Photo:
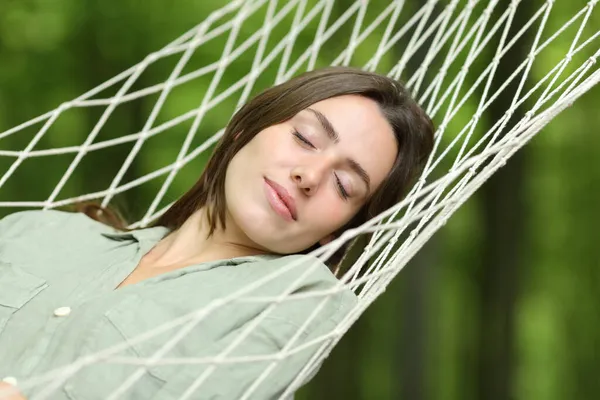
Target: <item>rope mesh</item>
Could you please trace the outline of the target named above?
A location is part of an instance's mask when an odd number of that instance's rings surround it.
[[[403,80],[438,126],[433,153],[420,179],[403,201],[360,227],[347,232],[313,254],[324,260],[345,242],[372,231],[370,243],[334,289],[309,294],[321,300],[304,325],[276,355],[238,357],[231,355],[273,307],[269,307],[220,353],[209,357],[171,358],[168,352],[206,317],[235,302],[265,302],[273,306],[289,300],[289,295],[312,270],[307,268],[287,290],[274,297],[249,297],[248,292],[298,266],[293,263],[264,279],[129,341],[57,370],[21,382],[21,387],[40,386],[40,400],[48,397],[77,371],[98,362],[140,365],[109,397],[116,400],[140,379],[149,365],[192,364],[210,365],[180,398],[192,398],[220,367],[233,363],[266,361],[264,372],[246,391],[244,398],[250,398],[254,390],[271,376],[281,360],[311,347],[314,354],[281,397],[288,397],[308,378],[344,333],[433,234],[499,168],[552,119],[600,81],[597,58],[600,53],[598,22],[597,1],[590,1],[573,15],[556,14],[554,0],[525,5],[523,1],[499,2],[429,0],[417,10],[402,0],[379,6],[366,0],[355,2],[339,13],[333,0],[249,1],[237,0],[210,14],[202,23],[136,65],[86,93],[34,119],[1,133],[0,139],[21,135],[29,140],[21,150],[0,150],[1,157],[12,161],[0,178],[0,189],[14,179],[25,163],[46,158],[64,160],[52,190],[41,199],[2,199],[0,207],[54,208],[86,200],[99,200],[106,206],[124,193],[144,187],[155,195],[131,228],[144,227],[163,213],[190,180],[176,181],[185,167],[203,161],[224,130],[210,124],[213,109],[229,116],[259,90],[284,81],[301,72],[325,65],[353,65]],[[301,332],[319,313],[330,297],[346,288],[354,289],[360,300],[344,321],[325,335],[299,347],[296,343]],[[115,147],[126,148],[125,157],[110,163],[117,166],[109,183],[90,193],[73,193],[79,170],[86,159]],[[55,128],[66,115],[87,111],[98,117],[92,130],[76,145],[52,145]],[[112,137],[111,118],[141,101],[148,103],[140,130]],[[156,154],[165,142],[161,137],[177,143],[169,164],[140,174],[134,163],[146,154]],[[123,357],[120,353],[126,348],[170,330],[170,339],[150,358]],[[154,66],[165,73],[161,81],[153,85],[143,76]],[[206,55],[203,48],[218,42],[222,48],[221,55]],[[490,120],[492,107],[504,106],[502,118]],[[260,30],[250,31],[247,22],[261,20]],[[182,105],[192,104],[190,95],[197,103],[178,116]],[[549,28],[549,15],[563,25]],[[516,49],[525,49],[521,59],[514,61]],[[504,71],[501,83],[497,78],[499,70]],[[223,79],[236,82],[224,87]],[[205,137],[199,131],[215,133]],[[505,73],[506,64],[514,69]]]

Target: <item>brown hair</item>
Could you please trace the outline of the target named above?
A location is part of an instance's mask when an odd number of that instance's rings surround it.
[[[308,72],[264,91],[245,104],[232,118],[201,176],[194,186],[171,206],[156,222],[156,226],[164,226],[173,230],[177,229],[198,209],[206,207],[210,227],[209,236],[216,230],[218,223],[224,230],[226,217],[225,178],[228,165],[235,154],[265,128],[284,122],[316,102],[337,96],[355,94],[374,100],[392,128],[398,145],[398,153],[394,165],[386,178],[356,215],[344,226],[333,233],[336,237],[346,230],[360,225],[400,201],[422,169],[432,149],[434,128],[431,120],[417,104],[401,83],[382,75],[348,67],[329,67]],[[345,243],[329,259],[327,264],[332,268],[336,267],[350,247],[350,243]],[[300,253],[306,254],[319,247],[318,243]],[[100,212],[108,216],[110,212]]]

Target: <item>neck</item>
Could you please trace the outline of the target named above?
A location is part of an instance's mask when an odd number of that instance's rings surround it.
[[[145,255],[143,260],[146,265],[150,267],[170,270],[204,262],[266,253],[266,252],[244,244],[232,223],[227,223],[228,230],[224,230],[220,227],[214,231],[212,235],[208,238],[209,226],[205,209],[200,209],[190,216],[180,228],[172,232],[160,241],[149,253]]]

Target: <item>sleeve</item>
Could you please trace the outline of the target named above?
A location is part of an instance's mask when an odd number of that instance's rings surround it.
[[[321,346],[330,340],[314,340],[336,327],[331,321],[320,325],[320,329],[312,331],[299,337],[291,347],[284,347],[300,328],[286,321],[266,319],[264,326],[259,326],[251,330],[245,340],[227,354],[218,358],[233,345],[244,329],[243,327],[235,331],[213,346],[210,353],[219,361],[201,366],[182,366],[177,373],[172,375],[153,399],[177,399],[186,394],[191,394],[190,399],[272,399],[279,398],[286,390]],[[285,398],[292,399],[293,393]]]
[[[356,305],[357,298],[352,291],[340,285],[323,264],[282,302],[277,304],[263,319],[259,313],[252,318],[238,320],[243,322],[197,354],[185,355],[198,360],[212,361],[212,363],[182,365],[176,372],[165,379],[166,383],[154,399],[177,399],[188,393],[191,399],[279,399],[293,382],[296,387],[295,380],[322,347],[328,351],[335,337],[332,333]],[[270,287],[261,289],[250,296],[278,296],[303,269],[299,268],[281,276],[281,282],[272,282]],[[234,309],[229,309],[222,318],[232,317],[245,303],[241,303]],[[290,258],[272,263],[274,270],[289,262]],[[309,372],[317,370],[322,360],[312,366]],[[303,385],[313,374],[299,382]],[[267,264],[261,264],[256,267],[269,268]],[[333,288],[341,289],[327,294]],[[307,263],[315,260],[302,259]]]
[[[169,297],[150,295],[131,296],[130,304],[123,304],[107,313],[105,334],[115,334],[115,341],[121,338],[131,342],[131,356],[147,360],[160,353],[162,361],[146,367],[145,380],[140,379],[137,398],[160,400],[189,399],[267,399],[280,398],[293,383],[304,384],[307,379],[295,382],[310,361],[312,372],[320,364],[312,361],[315,355],[324,345],[327,351],[335,337],[331,335],[356,304],[356,297],[350,290],[343,288],[326,267],[320,265],[292,290],[289,285],[307,269],[304,263],[271,281],[246,292],[235,300],[221,305],[198,299],[199,294],[211,290],[193,279],[195,291],[181,290]],[[210,271],[223,274],[224,286],[204,275],[203,279],[212,280],[205,285],[216,285],[215,293],[229,293],[291,263],[288,259],[243,264],[232,268],[215,268]],[[180,317],[188,318],[195,314],[200,317],[197,323],[184,323],[138,343],[138,338],[150,329]],[[114,381],[126,381],[131,369],[124,368],[121,375],[113,366],[106,379]],[[284,301],[273,301],[289,291]],[[172,337],[179,339],[163,347]],[[208,312],[190,314],[191,310]],[[315,261],[302,258],[298,261],[311,262]],[[88,379],[99,379],[96,373]]]

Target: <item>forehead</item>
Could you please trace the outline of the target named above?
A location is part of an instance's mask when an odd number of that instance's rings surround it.
[[[323,100],[312,105],[308,108],[321,112],[331,122],[341,138],[346,138],[360,140],[369,138],[373,139],[377,137],[393,139],[393,131],[387,120],[383,115],[377,103],[371,99],[356,95],[345,95]],[[308,110],[303,110],[299,115],[307,119],[315,119],[313,114]]]
[[[323,100],[313,104],[309,108],[320,112],[329,120],[339,136],[339,143],[335,145],[347,156],[352,158],[361,164],[369,174],[376,187],[385,177],[393,165],[397,154],[397,145],[392,128],[375,101],[358,95],[345,95]],[[304,110],[298,114],[298,118],[322,130],[315,115],[309,110]]]

